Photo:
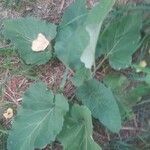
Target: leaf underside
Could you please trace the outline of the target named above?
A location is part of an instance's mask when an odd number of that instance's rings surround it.
[[[98,39],[101,29],[102,24],[105,18],[108,14],[112,8],[115,2],[115,0],[101,0],[99,4],[96,6],[90,11],[86,21],[85,27],[87,32],[88,32],[90,39],[89,43],[87,43],[87,46],[84,50],[82,54],[80,59],[85,65],[85,67],[91,69],[91,68],[95,63],[95,53]]]

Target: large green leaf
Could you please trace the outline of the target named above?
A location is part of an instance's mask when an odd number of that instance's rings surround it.
[[[79,27],[77,26],[80,25],[85,21],[87,14],[88,16],[88,11],[85,6],[86,4],[86,0],[76,0],[75,2],[70,5],[64,13],[64,14],[62,18],[62,22],[60,24],[60,28],[64,28],[68,26],[71,26],[73,28]]]
[[[89,45],[87,42],[87,46],[86,48],[82,54],[81,56],[81,60],[85,65],[85,67],[91,69],[91,68],[95,63],[95,53],[98,39],[102,24],[105,18],[109,12],[112,8],[116,0],[101,0],[99,5],[96,6],[90,11],[86,21],[86,31],[89,33],[90,39]]]
[[[64,118],[64,116],[68,110],[68,104],[65,98],[61,95],[55,95],[55,96],[49,91],[44,83],[40,82],[38,82],[30,87],[26,92],[23,98],[23,102],[22,106],[18,112],[17,116],[14,121],[12,129],[9,134],[7,146],[8,146],[8,150],[34,150],[34,148],[43,148],[47,144],[55,140],[55,138],[59,133],[62,129]]]
[[[142,19],[141,18],[141,14],[137,13],[136,14],[132,13],[130,15],[124,16],[120,19],[116,20],[107,27],[100,36],[97,51],[97,56],[104,54],[106,59],[107,57],[112,68],[117,69],[117,70],[129,67],[131,65],[132,57],[133,54],[137,49],[139,45],[140,35],[141,23]]]
[[[121,126],[121,118],[118,106],[114,97],[113,94],[109,88],[107,88],[101,83],[93,79],[86,82],[81,86],[78,88],[76,94],[77,96],[82,102],[84,104],[91,110],[93,116],[99,120],[101,122],[109,129],[113,132],[117,132],[120,130]]]
[[[81,61],[84,63],[86,67],[91,69],[91,66],[94,64],[95,60],[95,50],[97,43],[98,38],[102,22],[112,7],[114,3],[115,0],[106,0],[108,1],[103,0],[96,6],[91,10],[87,10],[85,6],[85,0],[76,0],[74,4],[68,9],[64,15],[63,20],[64,21],[60,24],[59,31],[58,35],[56,39],[56,43],[55,47],[56,53],[59,59],[68,66],[72,68],[73,68],[77,67],[81,65]]]
[[[3,35],[4,33],[5,38],[10,39],[13,44],[14,42],[15,47],[16,47],[18,52],[20,56],[25,62],[27,64],[37,64],[37,65],[46,63],[51,57],[51,44],[49,45],[45,51],[40,52],[36,52],[32,50],[32,42],[36,39],[37,39],[38,34],[41,33],[50,41],[54,39],[56,35],[56,27],[55,25],[50,23],[48,24],[44,21],[43,21],[30,17],[26,18],[25,18],[10,20],[6,20],[4,23],[4,30]]]
[[[58,32],[56,40],[55,49],[57,56],[63,63],[69,67],[74,68],[80,65],[80,57],[82,53],[82,52],[86,47],[87,44],[89,40],[89,36],[85,29],[83,24],[84,24],[88,11],[85,6],[85,0],[76,0],[65,12],[63,17],[62,19],[63,21],[60,25],[58,29]]]
[[[101,149],[94,141],[92,137],[92,122],[91,113],[89,109],[85,106],[74,105],[71,110],[71,113],[66,117],[66,121],[65,121],[63,129],[58,138],[61,143],[62,143],[64,150],[101,150]]]
[[[87,44],[89,40],[89,36],[87,32],[85,30],[83,26],[82,25],[77,28],[78,29],[73,29],[73,28],[69,26],[60,30],[56,39],[55,50],[57,57],[67,66],[73,69],[79,67],[81,64],[80,57],[82,53],[83,49],[85,49]]]

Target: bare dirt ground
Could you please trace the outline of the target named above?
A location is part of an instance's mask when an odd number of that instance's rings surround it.
[[[3,85],[3,93],[0,98],[4,102],[8,101],[12,103],[15,109],[20,104],[22,95],[27,87],[35,80],[27,76],[22,71],[28,71],[32,74],[36,73],[36,78],[42,80],[47,83],[48,87],[54,91],[58,88],[61,82],[65,70],[65,66],[61,62],[57,60],[53,60],[46,64],[30,70],[22,69],[20,60],[16,55],[11,59],[10,68],[0,70],[0,81]],[[24,17],[32,15],[33,16],[39,17],[50,22],[59,23],[64,10],[74,1],[72,0],[38,0],[35,2],[31,2],[25,1],[17,8],[13,6],[8,8],[3,7],[3,4],[0,0],[0,19]],[[129,122],[123,125],[124,126],[118,135],[111,134],[107,131],[94,120],[94,139],[100,144],[104,145],[114,139],[126,139],[130,138],[135,137],[144,130],[141,118],[144,119],[148,113],[149,107],[143,104],[143,106],[137,106],[141,108],[139,109],[135,108],[136,114],[135,118]],[[71,99],[74,95],[75,87],[68,81],[65,86],[64,95]],[[11,120],[5,120],[1,115],[0,119],[2,119],[4,124],[9,127]],[[62,149],[60,145],[56,143],[53,145],[53,149],[58,150]],[[5,57],[0,56],[0,68],[5,62]],[[104,74],[105,74],[105,71],[98,71],[97,74],[98,78]],[[127,0],[123,0],[118,2],[124,4],[132,0]],[[22,72],[13,71],[12,67],[17,68],[17,70],[21,70]],[[94,4],[93,0],[89,0],[89,4]],[[72,75],[71,71],[68,75],[68,80]],[[143,0],[133,0],[132,1],[136,2],[140,2]],[[50,148],[49,146],[44,150],[49,150]],[[135,142],[134,144],[138,144],[138,140],[137,143]]]

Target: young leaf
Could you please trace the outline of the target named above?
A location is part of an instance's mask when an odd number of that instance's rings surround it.
[[[78,88],[76,94],[77,96],[82,102],[84,104],[91,110],[93,117],[97,118],[101,122],[109,129],[113,132],[117,132],[120,130],[121,126],[121,118],[118,106],[111,90],[107,88],[101,83],[93,79],[86,82],[81,86]]]
[[[65,98],[61,95],[56,95],[54,96],[51,92],[47,90],[47,88],[45,84],[41,82],[38,82],[30,87],[26,92],[24,95],[23,99],[23,103],[14,121],[12,129],[9,134],[8,140],[7,144],[8,150],[34,150],[34,148],[43,148],[47,144],[55,140],[55,138],[59,133],[62,129],[64,119],[64,115],[65,115],[69,108],[68,104]]]
[[[27,64],[33,64],[37,65],[46,63],[51,57],[51,40],[53,40],[55,38],[56,34],[56,26],[53,24],[47,24],[46,22],[30,17],[26,18],[24,18],[12,20],[6,20],[4,23],[4,30],[3,35],[4,33],[5,38],[10,39],[13,44],[14,42],[15,47],[16,47],[18,52],[20,56],[25,62]],[[43,39],[39,39],[39,35],[42,35]],[[35,44],[36,39],[38,39],[38,40]]]
[[[141,22],[142,24],[141,14],[137,13],[139,14],[130,13],[132,14],[127,15],[116,21],[111,24],[110,25],[110,26],[105,29],[99,39],[99,45],[97,49],[97,55],[104,54],[107,59],[108,57],[111,67],[117,70],[126,68],[130,66],[131,65],[132,57],[133,54],[137,49],[139,45],[140,36]]]
[[[91,113],[89,109],[85,106],[74,105],[71,110],[71,112],[66,118],[66,122],[65,120],[64,126],[62,131],[58,137],[59,141],[62,143],[64,150],[101,150],[101,149],[96,142],[95,143],[92,137],[92,122]]]
[[[90,38],[90,41],[86,48],[82,54],[80,60],[81,58],[81,63],[82,61],[85,65],[85,67],[91,69],[95,62],[95,52],[98,39],[99,34],[101,29],[101,26],[105,18],[109,12],[112,8],[116,0],[101,0],[99,4],[96,6],[90,11],[86,21],[86,30],[89,34]]]

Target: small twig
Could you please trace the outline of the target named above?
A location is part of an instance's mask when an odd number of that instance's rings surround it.
[[[64,87],[66,83],[68,77],[67,76],[69,72],[69,69],[67,67],[64,73],[63,78],[60,85],[60,89],[64,89]]]
[[[12,91],[12,89],[8,86],[6,84],[6,86],[13,96],[15,99],[16,97],[14,91]]]
[[[18,86],[18,88],[22,88],[20,87],[27,82],[25,78],[24,78]]]
[[[11,46],[9,45],[4,45],[6,46],[1,46],[0,49],[7,48]]]
[[[110,135],[107,129],[106,130],[106,134],[109,142],[111,140]]]
[[[136,120],[136,116],[135,115],[133,119],[135,127],[138,128],[138,124]]]
[[[143,105],[149,103],[150,103],[150,100],[146,100],[144,101],[140,102],[142,103],[136,104],[136,106]]]
[[[147,145],[146,141],[140,136],[138,134],[138,138],[146,145]]]
[[[64,7],[65,1],[66,0],[62,0],[59,11],[59,13],[61,13]]]
[[[18,102],[10,95],[5,91],[4,93],[17,105],[18,107]]]
[[[21,102],[22,100],[22,98],[20,98],[16,100],[18,101],[16,102]]]
[[[107,56],[105,56],[101,62],[96,66],[98,67],[95,67],[93,74],[94,77],[96,72],[100,67],[101,67],[107,58]]]
[[[138,128],[128,127],[124,127],[120,130],[128,130],[137,131],[141,131],[146,132],[146,130],[142,128]]]

